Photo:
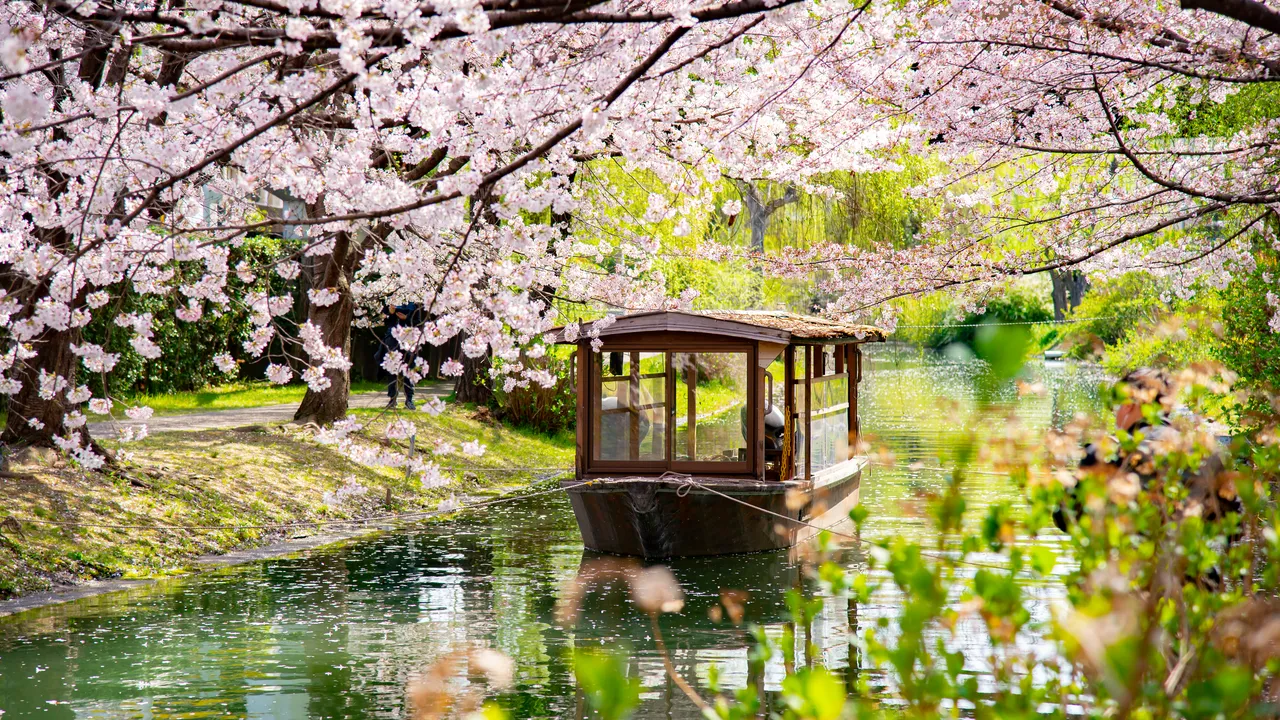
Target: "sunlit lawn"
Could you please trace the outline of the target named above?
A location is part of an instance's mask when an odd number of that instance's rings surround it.
[[[306,391],[306,386],[302,384],[278,386],[265,382],[238,382],[195,391],[131,396],[120,399],[127,405],[145,405],[151,407],[157,415],[169,415],[237,408],[250,408],[300,402]],[[386,384],[360,381],[352,383],[352,393],[386,390]],[[120,411],[119,402],[116,409]]]

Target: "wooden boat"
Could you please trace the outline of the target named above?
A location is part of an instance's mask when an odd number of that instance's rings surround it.
[[[569,334],[557,329],[559,342],[576,344],[577,454],[575,479],[564,481],[587,549],[599,552],[655,558],[764,551],[789,547],[844,519],[856,503],[866,458],[858,455],[857,387],[861,376],[861,343],[884,341],[884,333],[877,328],[771,311],[662,311],[619,316],[594,333]]]

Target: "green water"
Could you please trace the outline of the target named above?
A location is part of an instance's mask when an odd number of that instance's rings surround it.
[[[331,548],[0,618],[0,707],[4,720],[19,718],[406,718],[405,684],[432,661],[457,648],[486,644],[516,659],[516,687],[499,698],[518,717],[578,717],[583,705],[565,656],[574,647],[628,648],[629,671],[643,682],[643,704],[637,718],[693,718],[697,711],[666,676],[646,619],[631,606],[622,587],[601,587],[587,597],[576,627],[556,627],[553,610],[562,584],[593,558],[584,552],[568,503],[562,496],[552,495],[488,509],[412,532],[389,534]],[[867,533],[923,536],[927,526],[914,507],[920,496],[944,482],[936,466],[961,426],[1005,415],[1010,407],[1031,427],[1044,428],[1094,408],[1099,374],[1073,365],[1033,363],[1025,372],[1045,385],[1045,394],[1019,399],[1012,385],[991,390],[976,383],[977,365],[921,358],[913,352],[877,347],[867,360],[860,412],[863,428],[897,456],[894,467],[876,466],[863,481],[862,501],[873,513]],[[679,561],[670,564],[687,597],[682,614],[664,616],[661,628],[676,670],[697,686],[716,665],[726,688],[746,684],[748,639],[745,629],[707,617],[722,588],[748,590],[747,619],[780,638],[786,615],[781,591],[800,583],[812,586],[786,552]],[[860,608],[833,597],[810,629],[824,663],[844,674],[862,671],[857,630],[897,612],[896,599],[887,591]],[[968,486],[972,508],[1017,495],[1006,479],[982,474]],[[1033,615],[1044,618],[1060,587],[1035,587]],[[963,627],[955,642],[972,647],[974,659],[985,655],[984,635]],[[781,656],[765,667],[765,689],[776,689],[784,673]],[[862,558],[850,548],[839,559],[856,570]],[[979,396],[1005,405],[975,414]]]

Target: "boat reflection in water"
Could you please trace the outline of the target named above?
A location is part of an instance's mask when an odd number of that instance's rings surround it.
[[[742,557],[722,556],[673,559],[656,565],[669,569],[684,596],[680,612],[660,614],[657,623],[660,636],[655,634],[653,620],[636,607],[628,577],[656,564],[584,550],[578,572],[583,591],[576,598],[576,618],[568,628],[571,648],[578,651],[594,649],[620,653],[627,658],[627,674],[640,680],[642,702],[634,718],[699,718],[702,712],[669,675],[660,647],[664,647],[673,672],[709,700],[713,698],[706,688],[714,665],[722,692],[732,692],[750,685],[758,689],[766,706],[773,707],[787,670],[819,663],[844,679],[852,691],[862,666],[860,642],[850,640],[861,634],[858,604],[846,597],[825,597],[821,611],[806,622],[794,623],[786,599],[789,590],[812,598],[814,563],[801,557],[803,550],[794,549],[752,554],[748,563]],[[860,563],[860,554],[852,547],[837,548],[829,558],[846,567]],[[762,631],[775,649],[767,659],[759,662],[758,641],[752,630]],[[579,687],[576,717],[588,717]]]

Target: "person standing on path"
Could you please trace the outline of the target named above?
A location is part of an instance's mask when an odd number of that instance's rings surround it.
[[[411,326],[417,322],[418,304],[410,302],[402,305],[395,305],[390,303],[387,305],[386,328],[382,341],[379,362],[387,353],[399,350],[400,346],[393,332],[395,328],[402,326]],[[414,383],[400,374],[394,374],[388,384],[388,410],[396,406],[399,386],[403,383],[406,409],[414,410]],[[410,363],[410,358],[405,358],[406,365]]]

